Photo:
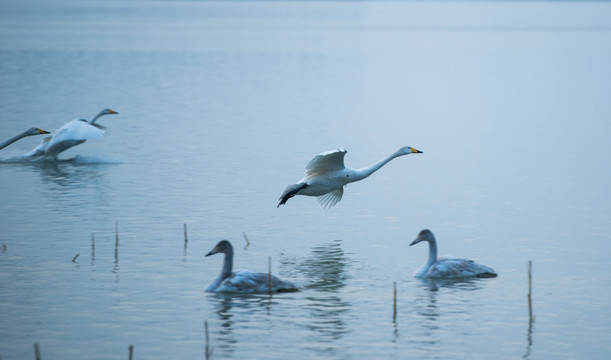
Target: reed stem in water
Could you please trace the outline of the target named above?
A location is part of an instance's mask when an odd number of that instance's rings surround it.
[[[271,257],[268,257],[268,280],[269,294],[271,297],[272,293],[272,283],[271,266]]]
[[[205,359],[208,360],[209,360],[212,354],[212,350],[209,344],[209,336],[208,323],[206,319],[204,323],[205,331],[205,344],[206,342],[205,349]]]
[[[393,323],[396,322],[397,310],[397,294],[396,281],[393,281]]]
[[[34,344],[35,358],[37,360],[41,360],[41,355],[39,345],[36,341]]]

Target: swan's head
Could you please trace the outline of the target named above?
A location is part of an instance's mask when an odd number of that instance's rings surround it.
[[[100,116],[104,115],[117,114],[119,113],[111,109],[105,108],[107,109],[103,109],[100,113]]]
[[[403,155],[411,154],[416,153],[422,153],[422,151],[416,149],[410,146],[404,146],[397,151],[398,154]]]
[[[233,252],[233,248],[231,244],[228,240],[221,240],[221,241],[217,243],[215,247],[208,253],[205,255],[208,256],[213,255],[217,253],[228,253]]]
[[[92,125],[94,124],[96,120],[102,116],[107,115],[113,114],[117,114],[119,113],[111,109],[106,108],[101,111],[94,117],[89,121]]]
[[[423,241],[434,242],[435,238],[433,234],[430,230],[426,229],[424,229],[419,233],[417,237],[410,245],[411,246]]]
[[[32,127],[26,131],[26,136],[34,135],[49,134],[50,132],[34,127]]]

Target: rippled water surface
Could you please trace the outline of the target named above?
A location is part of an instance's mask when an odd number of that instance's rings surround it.
[[[73,118],[89,118],[107,106],[120,113],[97,120],[110,134],[61,153],[59,161],[24,161],[21,155],[35,147],[42,137],[27,137],[0,151],[0,356],[4,359],[34,359],[34,343],[39,343],[43,359],[127,359],[129,345],[134,345],[134,359],[205,359],[204,321],[208,323],[211,358],[346,359],[376,358],[413,359],[608,359],[611,355],[611,268],[607,259],[611,251],[611,159],[608,148],[611,125],[611,4],[603,2],[317,2],[7,1],[0,4],[0,135],[2,141],[32,126],[52,131]],[[277,209],[277,199],[285,186],[301,178],[304,166],[314,154],[340,147],[347,149],[346,164],[358,168],[379,160],[405,144],[424,152],[395,159],[368,179],[347,186],[341,203],[324,211],[313,198],[295,197]],[[229,239],[235,246],[235,267],[267,272],[270,257],[273,274],[297,283],[303,291],[276,295],[220,295],[203,292],[221,269],[222,255],[203,257],[221,239]],[[499,278],[456,281],[421,281],[410,276],[427,258],[426,245],[408,246],[420,230],[429,227],[437,236],[441,253],[470,258],[497,270]],[[529,318],[527,263],[533,261],[532,314]]]

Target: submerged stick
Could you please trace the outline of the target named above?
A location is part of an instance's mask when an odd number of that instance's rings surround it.
[[[76,259],[78,258],[80,254],[77,253],[72,259],[72,262],[75,263],[76,263]]]
[[[396,281],[393,281],[393,323],[397,322],[396,321],[397,311],[397,294]]]
[[[132,345],[130,345],[129,348],[129,358],[127,359],[132,360],[133,358],[133,350],[134,346]]]
[[[525,353],[523,357],[524,359],[528,359],[531,354],[531,348],[533,343],[532,339],[532,335],[534,330],[533,323],[534,325],[534,318],[532,308],[532,260],[529,260],[528,265],[528,296],[527,294],[528,302],[529,320],[528,324],[527,335],[527,344]]]
[[[529,260],[528,265],[528,296],[529,316],[529,320],[531,324],[533,320],[532,307],[532,260]]]
[[[188,245],[188,240],[187,229],[187,225],[188,224],[184,223],[184,245],[183,250],[185,253],[186,256],[186,252]]]
[[[36,341],[34,344],[35,358],[37,360],[41,360],[41,355],[39,345]]]
[[[209,344],[209,336],[208,323],[206,319],[204,323],[205,331],[205,359],[208,360],[212,354],[212,350]]]
[[[271,257],[268,257],[268,282],[269,294],[271,297],[272,293],[272,283],[271,266]]]
[[[94,234],[92,231],[91,236],[91,252],[92,262],[95,258],[95,243]]]
[[[118,251],[119,243],[118,226],[118,222],[115,222],[115,263],[118,263]]]
[[[245,249],[247,249],[249,247],[250,243],[248,238],[245,232],[243,232],[243,236],[245,240],[246,244],[244,248]]]
[[[532,260],[529,260],[528,265],[528,294],[529,298],[530,298],[532,290]]]

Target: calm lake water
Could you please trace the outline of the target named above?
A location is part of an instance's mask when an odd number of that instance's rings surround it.
[[[467,359],[608,359],[611,355],[611,156],[609,150],[611,123],[611,4],[603,2],[291,2],[39,1],[3,0],[0,6],[0,140],[34,126],[52,131],[75,117],[89,118],[107,106],[120,113],[99,119],[111,132],[103,139],[87,142],[62,154],[57,162],[23,162],[15,159],[37,145],[42,137],[28,137],[0,151],[0,356],[5,360],[34,358],[33,343],[39,343],[43,359],[127,359],[129,344],[134,345],[134,359],[204,359],[204,321],[208,322],[213,359]],[[375,162],[406,144],[425,152],[396,159],[364,181],[349,185],[340,204],[324,211],[313,198],[297,197],[276,209],[277,199],[285,186],[299,179],[313,154],[340,147],[347,148],[346,163],[357,168]],[[278,295],[237,296],[208,294],[203,289],[221,270],[222,256],[203,257],[221,238],[232,241],[236,250],[235,267],[266,272],[270,256],[273,274],[297,283],[303,291]],[[474,259],[497,270],[499,278],[457,282],[425,282],[410,276],[427,258],[426,245],[408,246],[424,227],[436,233],[441,253]],[[533,260],[532,321],[529,317],[527,263]],[[393,316],[393,281],[397,290],[396,312]]]

